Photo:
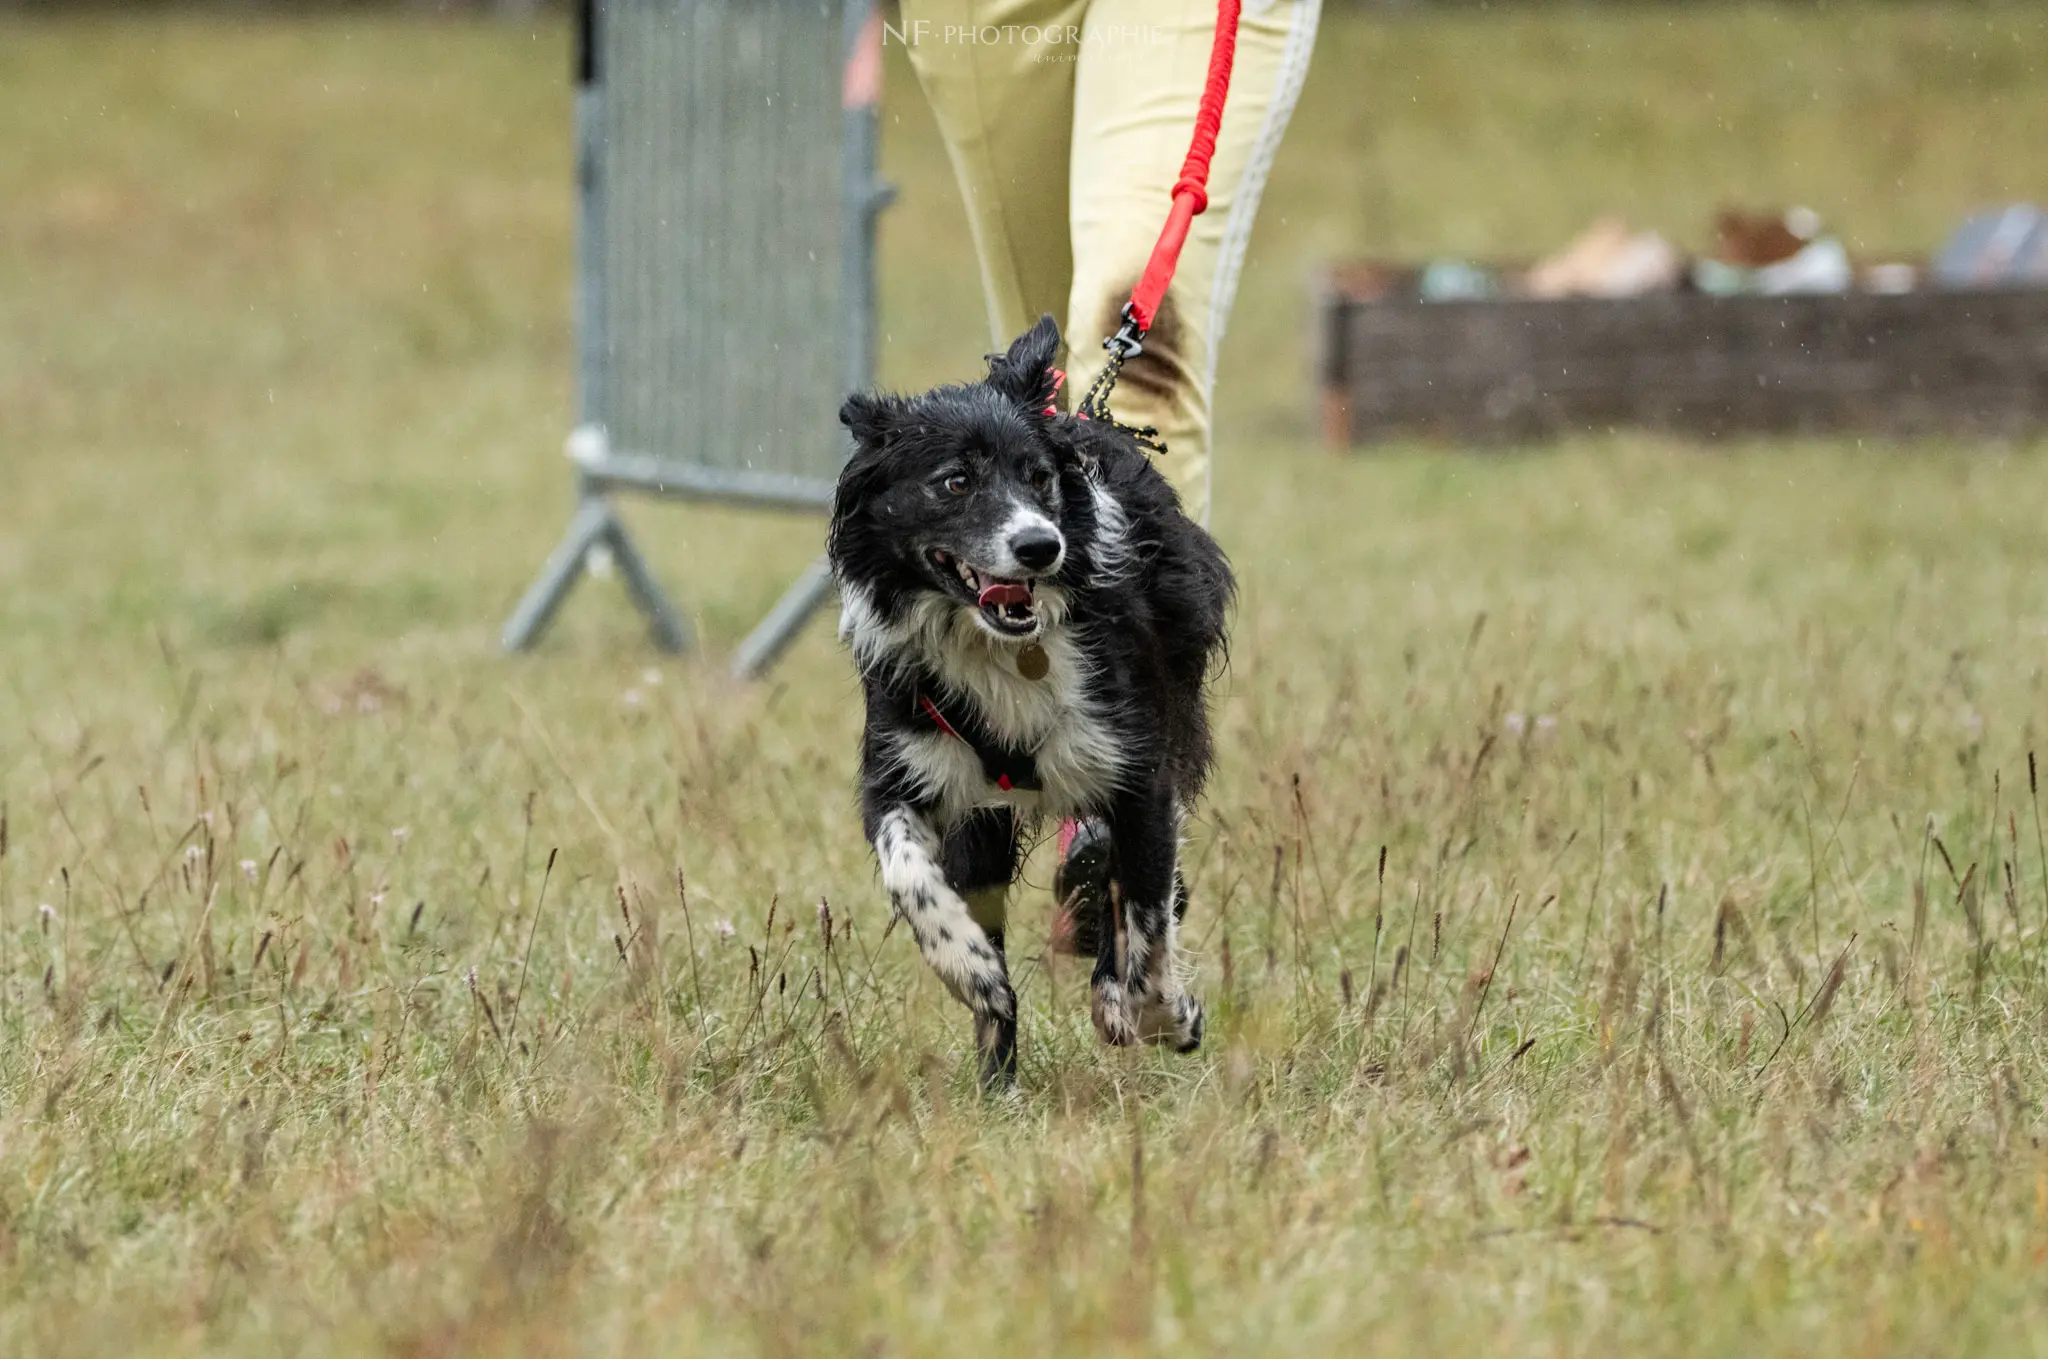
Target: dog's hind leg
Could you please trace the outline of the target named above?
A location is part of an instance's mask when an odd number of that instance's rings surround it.
[[[1112,929],[1105,931],[1094,974],[1092,1013],[1098,1034],[1106,1044],[1125,1045],[1141,1040],[1188,1052],[1200,1046],[1205,1018],[1200,1000],[1184,989],[1179,952],[1179,922],[1184,910],[1184,889],[1178,867],[1179,815],[1169,794],[1157,789],[1149,795],[1124,801],[1110,815],[1116,858],[1112,888]]]
[[[883,882],[897,915],[908,924],[925,959],[953,994],[973,1012],[983,1085],[1000,1086],[1014,1079],[1016,1007],[1000,943],[978,922],[963,893],[949,880],[943,868],[941,839],[926,817],[911,806],[901,805],[886,810],[876,819],[873,837]]]

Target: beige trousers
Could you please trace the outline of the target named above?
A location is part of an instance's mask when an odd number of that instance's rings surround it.
[[[1106,362],[1100,341],[1111,333],[1163,225],[1205,82],[1216,16],[1212,0],[902,0],[900,25],[887,40],[905,42],[952,159],[978,252],[993,342],[1001,348],[1043,314],[1059,316],[1070,348],[1068,398],[1076,402]],[[1216,357],[1266,174],[1306,73],[1321,0],[1246,0],[1205,214],[1197,217],[1142,356],[1126,365],[1110,405],[1119,421],[1156,427],[1169,447],[1162,464],[1191,515],[1206,522],[1210,495],[1210,430]]]

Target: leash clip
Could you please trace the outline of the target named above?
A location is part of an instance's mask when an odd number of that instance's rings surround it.
[[[1146,332],[1137,322],[1132,303],[1126,302],[1121,312],[1122,323],[1116,333],[1104,340],[1103,347],[1119,362],[1126,361],[1143,353],[1143,342]]]

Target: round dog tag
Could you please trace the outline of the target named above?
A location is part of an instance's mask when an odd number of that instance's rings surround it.
[[[1034,681],[1043,679],[1049,671],[1049,659],[1044,649],[1033,642],[1020,648],[1016,655],[1016,663],[1018,671],[1022,677]]]

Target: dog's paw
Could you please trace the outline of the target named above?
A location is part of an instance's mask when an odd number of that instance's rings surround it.
[[[976,1014],[975,1030],[980,1086],[987,1093],[1002,1093],[1015,1087],[1017,1066],[1017,1026],[1013,1015],[1000,1015],[986,1011]]]
[[[1122,984],[1112,979],[1097,981],[1094,987],[1091,1010],[1094,1026],[1101,1041],[1109,1046],[1130,1046],[1139,1040],[1139,1028],[1128,997]]]
[[[1204,1034],[1204,1011],[1201,1001],[1192,994],[1184,993],[1168,999],[1155,1000],[1145,1005],[1141,1011],[1138,1028],[1142,1040],[1153,1045],[1167,1046],[1180,1053],[1191,1053],[1199,1048]]]

